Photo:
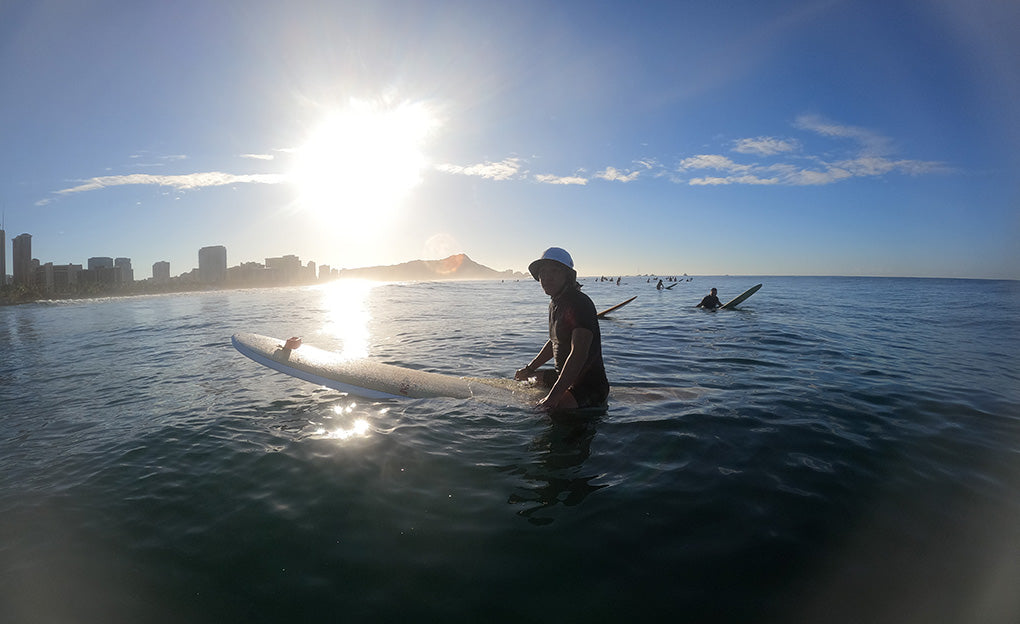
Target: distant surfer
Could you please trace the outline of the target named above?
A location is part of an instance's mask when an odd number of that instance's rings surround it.
[[[722,306],[722,304],[717,295],[717,289],[713,287],[709,295],[706,295],[696,307],[713,310]]]
[[[662,279],[659,279],[658,282],[657,287],[656,285],[657,290],[661,290],[664,289],[664,285]]]
[[[537,408],[548,411],[602,406],[606,404],[609,388],[602,353],[600,330],[595,306],[589,297],[581,292],[571,256],[562,248],[552,247],[544,251],[541,258],[531,263],[529,269],[535,280],[540,282],[544,292],[551,297],[549,308],[549,339],[534,359],[525,367],[516,371],[515,379],[522,381],[535,377],[542,386],[550,388],[547,395],[537,404]],[[554,359],[555,369],[539,369],[550,359]]]

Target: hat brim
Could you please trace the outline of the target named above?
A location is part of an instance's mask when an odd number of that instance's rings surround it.
[[[536,281],[540,280],[540,269],[547,264],[552,263],[569,270],[573,270],[569,266],[559,261],[547,258],[542,258],[532,262],[528,268],[533,277]]]

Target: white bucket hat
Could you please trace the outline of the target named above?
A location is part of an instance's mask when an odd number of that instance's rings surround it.
[[[558,247],[549,247],[542,255],[540,259],[536,260],[529,265],[529,271],[535,280],[539,281],[539,269],[548,262],[555,262],[565,266],[572,270],[573,268],[573,261],[569,253],[563,249]]]

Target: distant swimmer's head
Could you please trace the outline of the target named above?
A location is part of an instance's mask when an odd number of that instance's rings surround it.
[[[550,265],[554,266],[558,265],[570,270],[576,277],[576,273],[573,269],[573,261],[570,255],[566,250],[556,247],[550,247],[544,252],[540,258],[529,265],[529,270],[535,280],[539,281],[542,268]]]

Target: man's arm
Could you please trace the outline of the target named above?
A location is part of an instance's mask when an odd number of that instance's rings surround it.
[[[523,381],[534,375],[535,371],[549,360],[553,354],[552,341],[547,341],[536,357],[525,367],[516,371],[514,378],[519,381]]]

